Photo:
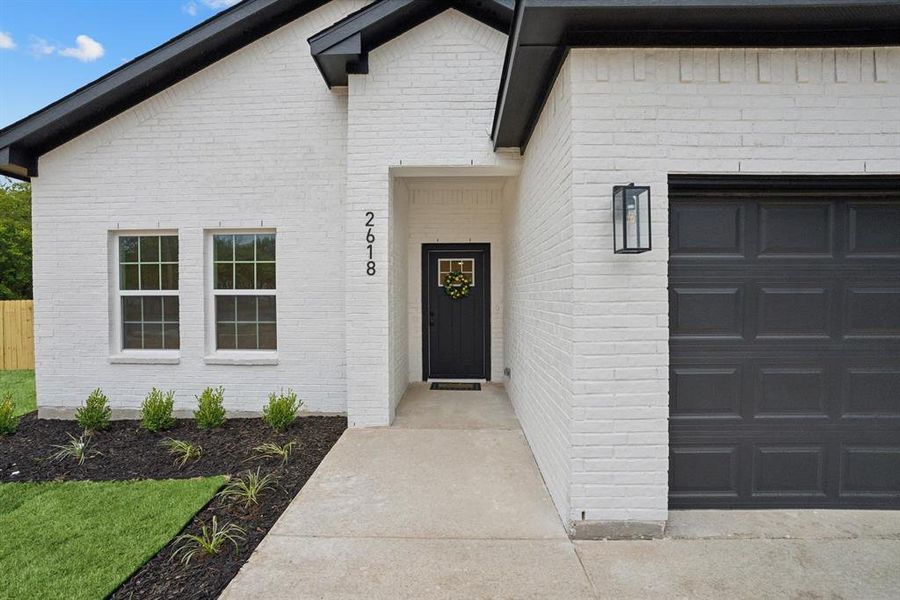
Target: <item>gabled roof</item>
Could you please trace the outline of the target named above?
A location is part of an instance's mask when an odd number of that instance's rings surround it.
[[[347,85],[347,74],[352,73],[368,73],[368,52],[450,8],[454,8],[506,34],[509,30],[512,21],[514,0],[378,0],[309,38],[311,52],[329,87]]]
[[[26,180],[37,175],[37,157],[66,142],[284,25],[325,4],[329,0],[244,0],[163,44],[29,116],[0,130],[0,174]]]
[[[900,44],[900,0],[517,0],[497,104],[492,135],[495,147],[517,147],[524,150],[548,94],[569,49],[575,47],[766,47],[879,46]]]

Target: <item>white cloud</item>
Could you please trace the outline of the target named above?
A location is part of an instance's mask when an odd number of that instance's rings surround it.
[[[30,38],[29,52],[36,57],[43,57],[52,54],[56,51],[56,46],[44,39],[33,35]]]
[[[196,16],[198,11],[197,3],[192,1],[186,4],[182,5],[181,10],[185,13],[191,16]]]
[[[5,32],[0,31],[0,49],[12,49],[16,48],[16,45],[12,38],[10,34]]]
[[[105,53],[105,49],[100,43],[88,36],[83,34],[76,37],[76,47],[62,48],[58,53],[63,56],[74,58],[82,62],[92,62],[102,57]]]
[[[203,4],[212,9],[217,10],[230,7],[236,4],[242,0],[202,0]]]

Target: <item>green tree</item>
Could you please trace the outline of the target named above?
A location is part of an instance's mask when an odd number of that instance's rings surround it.
[[[32,243],[31,220],[31,189],[28,183],[5,183],[0,177],[0,300],[21,299],[32,299]]]

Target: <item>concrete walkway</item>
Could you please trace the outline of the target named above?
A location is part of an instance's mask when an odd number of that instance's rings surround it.
[[[565,599],[755,599],[764,598],[894,600],[900,596],[900,511],[673,511],[666,540],[570,542],[538,471],[502,386],[487,385],[482,392],[432,392],[417,383],[406,393],[392,428],[347,430],[224,593],[223,599]]]

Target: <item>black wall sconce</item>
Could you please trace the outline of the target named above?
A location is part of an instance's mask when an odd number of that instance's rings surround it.
[[[650,190],[649,186],[637,186],[632,183],[625,186],[614,186],[613,195],[614,250],[616,254],[633,254],[645,252],[651,250]]]

